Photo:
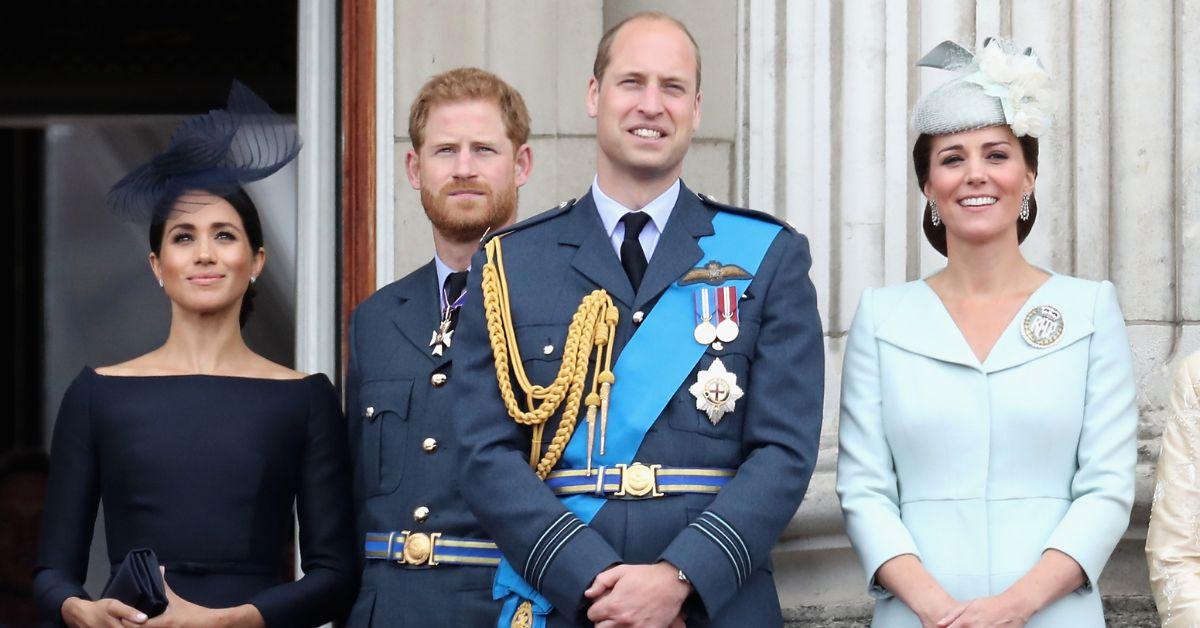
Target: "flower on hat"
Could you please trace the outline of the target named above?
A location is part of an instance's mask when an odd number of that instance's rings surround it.
[[[1008,50],[999,40],[991,39],[975,57],[976,71],[962,79],[979,85],[987,94],[1000,99],[1006,121],[1016,136],[1039,137],[1048,128],[1052,107],[1049,75],[1031,50],[1023,54]]]

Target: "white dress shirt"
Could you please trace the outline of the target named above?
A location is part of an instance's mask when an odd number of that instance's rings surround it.
[[[594,201],[600,216],[602,223],[619,258],[621,245],[625,235],[625,225],[620,221],[627,212],[640,211],[650,216],[650,220],[642,230],[639,236],[639,241],[648,262],[651,258],[659,238],[664,229],[680,193],[680,183],[678,179],[667,190],[638,210],[631,210],[605,194],[600,188],[597,177],[593,182],[591,189]]]

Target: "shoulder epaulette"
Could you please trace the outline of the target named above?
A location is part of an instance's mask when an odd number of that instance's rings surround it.
[[[495,237],[503,236],[543,222],[561,215],[570,210],[578,199],[573,198],[562,202],[555,207],[515,223],[509,226],[490,233],[485,236],[481,244],[486,244],[487,241]]]
[[[762,220],[776,224],[796,234],[796,230],[786,221],[772,214],[765,212],[751,209],[743,208],[719,202],[711,195],[701,193],[697,192],[696,195],[703,203],[719,211],[724,211]]]

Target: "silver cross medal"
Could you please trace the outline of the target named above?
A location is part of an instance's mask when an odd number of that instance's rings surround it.
[[[431,354],[439,357],[443,355],[445,348],[449,348],[452,344],[452,337],[454,330],[450,329],[451,319],[448,314],[440,322],[438,328],[434,330],[429,344],[432,348]]]

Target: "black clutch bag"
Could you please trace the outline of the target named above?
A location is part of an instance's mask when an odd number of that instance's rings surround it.
[[[115,599],[144,613],[149,617],[154,617],[163,613],[167,606],[167,598],[165,593],[163,580],[156,555],[152,549],[134,549],[128,553],[113,575],[102,593],[101,597]]]

